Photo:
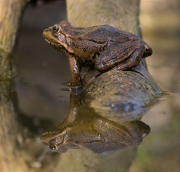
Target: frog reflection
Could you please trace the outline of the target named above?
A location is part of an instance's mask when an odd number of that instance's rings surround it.
[[[122,149],[141,144],[143,138],[148,135],[150,131],[150,127],[143,122],[137,119],[130,121],[120,120],[116,121],[110,120],[100,115],[91,107],[87,106],[83,106],[78,103],[79,95],[71,95],[71,105],[69,113],[67,118],[63,121],[58,123],[51,128],[41,136],[41,141],[49,146],[49,148],[53,151],[61,153],[65,152],[69,149],[75,149],[86,148],[96,153],[106,153]]]

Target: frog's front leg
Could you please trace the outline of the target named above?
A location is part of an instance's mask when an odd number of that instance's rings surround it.
[[[81,83],[80,70],[79,64],[77,60],[73,57],[69,57],[68,60],[69,60],[70,72],[71,77],[70,82],[72,89],[74,89],[74,90],[79,88],[81,87]]]
[[[95,66],[97,70],[102,71],[106,71],[116,66],[118,66],[118,69],[123,70],[125,70],[136,66],[140,61],[142,57],[145,50],[145,46],[138,41],[132,41],[134,42],[119,43],[115,43],[109,46],[103,51],[100,54],[96,59],[95,62]]]

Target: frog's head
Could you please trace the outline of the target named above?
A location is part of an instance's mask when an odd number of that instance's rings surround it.
[[[61,51],[63,50],[61,49],[66,49],[68,52],[73,53],[73,48],[72,50],[70,46],[72,41],[70,37],[69,36],[68,31],[71,30],[72,26],[69,22],[65,21],[61,21],[60,23],[56,24],[55,25],[48,28],[43,31],[43,35],[46,41],[51,45],[57,49]]]
[[[50,130],[44,133],[43,134],[41,137],[41,141],[45,144],[49,146],[49,148],[53,151],[57,151],[62,143],[63,143],[65,135],[66,135],[66,132],[65,131],[57,132],[56,130],[54,131]],[[65,149],[64,152],[66,151]]]
[[[48,145],[51,151],[56,152],[62,153],[66,152],[69,148],[77,149],[81,148],[81,146],[75,143],[73,143],[73,140],[72,142],[69,136],[70,134],[69,132],[73,131],[72,130],[71,128],[67,128],[61,131],[55,130],[53,130],[54,128],[51,130],[51,129],[48,131],[44,133],[43,134],[41,137],[41,141],[46,145]]]

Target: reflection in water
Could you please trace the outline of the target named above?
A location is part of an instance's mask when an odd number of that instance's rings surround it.
[[[139,115],[135,116],[130,120],[131,115],[127,113],[127,121],[124,115],[122,117],[120,111],[115,110],[112,112],[111,119],[105,117],[87,104],[81,104],[81,95],[71,94],[70,103],[70,108],[68,116],[65,120],[56,124],[41,136],[42,142],[48,145],[51,150],[57,152],[61,152],[59,153],[65,152],[69,149],[73,149],[86,148],[96,153],[106,153],[126,148],[132,146],[141,144],[143,138],[148,135],[150,131],[150,127],[141,121]],[[146,112],[148,110],[145,108],[141,108],[141,114],[143,114],[142,111]],[[114,120],[112,120],[115,113],[116,113]],[[137,107],[135,110],[140,111]]]
[[[143,68],[143,59],[139,65],[138,70],[130,71],[122,71],[113,69],[101,74],[96,69],[87,71],[83,77],[83,84],[81,92],[79,93],[71,91],[69,114],[65,120],[55,125],[42,135],[41,140],[43,143],[47,144],[52,151],[59,152],[65,152],[69,149],[87,148],[96,153],[106,153],[130,147],[130,146],[139,145],[144,137],[149,134],[150,130],[149,126],[140,121],[141,117],[150,109],[150,106],[162,92],[150,76],[147,69]]]

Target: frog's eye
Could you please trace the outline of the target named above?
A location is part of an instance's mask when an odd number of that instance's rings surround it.
[[[51,151],[55,151],[59,148],[58,147],[55,143],[51,142],[49,143],[49,147]]]
[[[61,27],[57,25],[54,25],[52,28],[53,32],[57,32],[61,31]]]

